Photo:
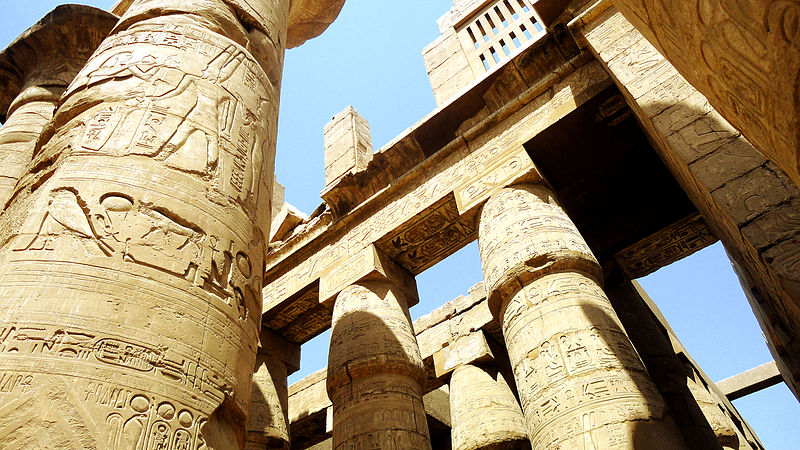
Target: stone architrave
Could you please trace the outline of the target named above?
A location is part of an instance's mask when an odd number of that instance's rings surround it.
[[[347,287],[340,292],[334,305],[327,382],[327,390],[333,405],[333,449],[366,448],[430,449],[431,445],[422,398],[425,379],[424,367],[409,316],[406,295],[390,281],[361,281]]]
[[[470,364],[457,367],[451,376],[450,389],[451,433],[453,450],[478,450],[482,449],[505,450],[530,449],[531,445],[527,435],[525,421],[521,408],[506,380],[496,369],[482,367]]]
[[[0,374],[16,381],[0,392],[0,448],[100,448],[107,449],[240,448],[244,445],[261,316],[265,238],[268,234],[280,81],[285,45],[296,45],[327,27],[317,17],[335,17],[343,1],[235,0],[135,0],[65,93],[49,129],[42,136],[29,172],[20,180],[16,194],[3,215],[0,244]]]
[[[291,444],[288,414],[288,375],[299,370],[300,358],[300,347],[290,343],[271,331],[262,329],[255,371],[253,375],[252,396],[248,418],[245,450],[289,449]]]
[[[673,449],[685,446],[664,402],[646,371],[600,285],[601,269],[576,227],[546,188],[532,185],[518,185],[498,190],[482,209],[479,227],[479,247],[490,306],[500,319],[533,448],[632,448]]]
[[[69,84],[118,21],[118,17],[100,9],[79,5],[63,5],[57,7],[19,37],[0,53],[0,116],[3,125],[0,132],[0,212],[11,197],[17,182],[32,158],[35,145],[44,128],[52,118],[61,96]]]
[[[755,146],[783,170],[800,187],[800,43],[800,2],[789,0],[613,0],[615,4],[628,20],[656,47],[687,81],[705,96],[714,108]]]

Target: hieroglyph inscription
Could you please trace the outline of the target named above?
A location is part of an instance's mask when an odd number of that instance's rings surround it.
[[[261,287],[260,277],[256,276],[250,254],[257,254],[257,249],[251,242],[244,246],[232,239],[207,234],[198,226],[192,224],[171,212],[117,193],[103,195],[87,203],[74,188],[60,188],[50,191],[44,213],[30,222],[25,238],[18,241],[14,251],[43,256],[65,252],[80,252],[86,257],[107,257],[106,265],[133,264],[156,269],[187,281],[212,293],[226,305],[239,320],[247,321],[251,309],[256,309],[258,305],[256,301]]]
[[[258,200],[266,198],[271,176],[277,104],[277,88],[271,85],[263,71],[242,48],[234,43],[193,26],[166,23],[141,25],[107,39],[67,91],[67,95],[113,80],[117,102],[104,102],[83,115],[84,129],[73,144],[75,150],[120,156],[137,155],[152,157],[168,167],[195,175],[208,182],[208,196],[216,201],[236,201],[260,225],[265,225],[265,212],[257,211]]]
[[[244,425],[226,420],[227,414],[246,415],[260,323],[262,278],[264,267],[264,237],[268,233],[278,95],[278,89],[246,49],[222,35],[208,31],[182,15],[148,19],[115,33],[103,43],[67,91],[53,122],[59,124],[38,155],[54,162],[50,175],[33,188],[18,231],[0,251],[0,373],[16,373],[24,377],[7,393],[0,392],[0,405],[12,404],[27,395],[34,402],[47,402],[47,386],[61,379],[71,386],[100,384],[111,391],[90,395],[70,423],[81,423],[100,448],[175,449],[204,448],[203,435],[231,443]],[[8,421],[23,420],[26,408],[9,411]],[[10,447],[13,438],[0,429],[0,447]],[[19,428],[29,436],[37,433],[33,424]]]
[[[693,86],[706,96],[714,107],[758,148],[785,170],[796,183],[799,179],[798,130],[800,126],[796,97],[800,88],[798,77],[800,65],[800,3],[792,0],[690,0],[678,2],[662,0],[615,0],[621,11],[664,55]]]

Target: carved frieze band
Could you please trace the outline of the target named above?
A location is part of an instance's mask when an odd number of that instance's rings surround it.
[[[475,214],[478,208],[496,189],[519,182],[531,182],[540,179],[533,164],[521,144],[559,120],[584,101],[609,85],[610,81],[606,72],[598,63],[590,62],[565,77],[544,94],[524,106],[520,113],[482,135],[474,137],[474,142],[456,147],[425,170],[416,171],[415,180],[407,186],[397,186],[398,192],[391,200],[374,206],[374,212],[359,222],[355,222],[338,237],[331,237],[323,231],[298,248],[308,255],[289,263],[294,252],[281,252],[272,259],[268,258],[264,293],[264,309],[266,322],[282,312],[288,303],[297,298],[297,293],[316,282],[323,273],[333,274],[337,267],[372,244],[411,274],[418,274],[476,239]],[[321,298],[331,293],[321,292]]]
[[[615,258],[617,262],[631,279],[643,277],[657,270],[692,254],[717,242],[718,238],[709,230],[705,221],[698,213],[692,215],[654,234],[616,254]]]

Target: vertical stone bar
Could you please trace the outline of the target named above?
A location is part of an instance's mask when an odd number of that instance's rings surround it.
[[[291,444],[288,414],[288,375],[299,370],[300,358],[300,347],[267,330],[262,329],[260,339],[259,349],[256,361],[256,369],[253,375],[252,395],[247,425],[247,437],[244,450],[289,449]]]
[[[424,367],[409,316],[405,293],[389,281],[362,281],[346,287],[338,296],[334,308],[327,382],[327,390],[333,404],[333,449],[368,448],[431,449],[431,444],[422,400],[424,377]]]
[[[0,53],[0,112],[4,123],[0,133],[0,212],[13,194],[14,187],[32,158],[35,145],[43,129],[52,118],[61,95],[116,23],[117,17],[100,9],[78,5],[64,5],[56,8],[25,32]]]
[[[450,380],[450,398],[452,449],[457,450],[477,450],[482,449],[505,450],[530,449],[531,445],[527,435],[525,421],[521,408],[510,387],[501,373],[495,369],[471,364],[464,364],[455,369]]]
[[[575,226],[546,188],[530,185],[519,185],[499,190],[483,208],[480,218],[479,239],[480,252],[490,307],[499,314],[533,448],[632,448],[673,449],[685,447],[661,397],[650,379],[600,285],[602,277],[599,265]]]
[[[93,448],[114,449],[243,448],[261,316],[261,295],[265,237],[268,233],[280,81],[285,44],[324,30],[324,22],[304,23],[314,18],[313,8],[302,10],[294,40],[289,39],[290,8],[313,7],[337,14],[336,1],[244,0],[135,0],[65,93],[49,131],[43,134],[30,173],[23,178],[0,223],[0,373],[20,382],[0,394],[0,448]]]

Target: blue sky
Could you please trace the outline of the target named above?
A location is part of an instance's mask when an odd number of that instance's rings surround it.
[[[323,128],[333,115],[351,104],[370,122],[375,148],[379,148],[432,111],[435,105],[421,55],[422,48],[439,36],[435,21],[452,6],[451,0],[407,0],[403,2],[387,2],[371,0],[348,0],[339,19],[323,36],[287,53],[282,94],[276,166],[278,181],[287,187],[287,201],[309,214],[321,203],[319,193],[324,186],[323,152]],[[659,306],[688,350],[713,380],[718,381],[771,360],[764,339],[721,246],[717,244],[639,281]],[[734,402],[740,411],[751,424],[768,449],[800,449],[800,406],[784,384]],[[421,302],[411,310],[414,319],[464,293],[482,277],[476,244],[472,244],[418,277]],[[52,0],[18,1],[0,0],[4,13],[0,19],[0,47],[4,47],[25,29],[61,2]],[[327,333],[303,347],[302,371],[291,377],[292,382],[326,365]],[[84,2],[107,10],[114,0],[95,0]]]

